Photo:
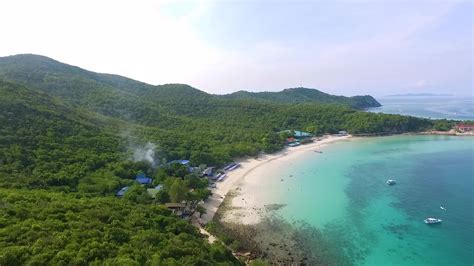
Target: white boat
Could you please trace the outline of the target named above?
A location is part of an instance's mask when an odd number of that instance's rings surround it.
[[[228,171],[232,171],[237,168],[240,167],[240,164],[238,163],[234,165],[228,169]]]
[[[223,180],[226,176],[226,174],[222,174],[217,180],[219,182],[223,181]]]
[[[447,211],[447,209],[445,207],[441,206],[440,205],[440,209],[445,210],[443,211]]]
[[[441,219],[433,218],[427,218],[423,221],[427,224],[434,224],[441,223],[442,221]]]
[[[396,184],[396,181],[391,179],[390,179],[386,181],[386,184],[391,185],[392,185]]]

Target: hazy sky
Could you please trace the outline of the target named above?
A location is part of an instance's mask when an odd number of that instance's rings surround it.
[[[315,88],[331,93],[348,95],[361,94],[383,95],[397,93],[448,92],[465,95],[473,93],[473,15],[474,1],[315,1],[154,1],[144,0],[128,1],[0,0],[0,56],[22,53],[40,54],[94,71],[118,74],[153,84],[174,83],[185,83],[211,93],[226,93],[238,90],[262,91],[301,86]]]

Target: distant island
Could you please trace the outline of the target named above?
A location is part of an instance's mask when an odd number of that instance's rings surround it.
[[[426,93],[408,93],[404,94],[400,94],[388,95],[385,97],[432,97],[449,96],[455,96],[452,94],[444,94]]]

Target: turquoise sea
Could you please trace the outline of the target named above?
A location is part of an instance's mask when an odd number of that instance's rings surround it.
[[[414,96],[404,96],[402,97],[381,97],[376,99],[382,104],[382,107],[372,108],[368,111],[373,112],[381,112],[385,113],[409,115],[427,118],[444,118],[458,120],[474,120],[474,97],[434,96],[430,97]]]
[[[322,148],[323,153],[311,153],[290,165],[279,176],[271,177],[277,180],[284,179],[274,193],[287,204],[276,213],[289,223],[304,222],[319,232],[320,238],[325,241],[313,241],[314,249],[336,250],[336,254],[350,259],[343,264],[366,265],[474,265],[474,137],[433,136],[391,136],[389,137],[359,138],[337,142]],[[422,222],[426,217],[437,217],[443,219],[442,225],[427,225]],[[397,185],[389,186],[385,183],[388,178],[397,180]],[[444,211],[439,206],[443,206],[448,210]]]

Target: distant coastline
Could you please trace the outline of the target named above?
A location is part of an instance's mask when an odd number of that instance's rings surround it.
[[[452,94],[444,94],[426,93],[409,93],[405,94],[396,94],[383,96],[386,97],[453,97],[456,95]]]

